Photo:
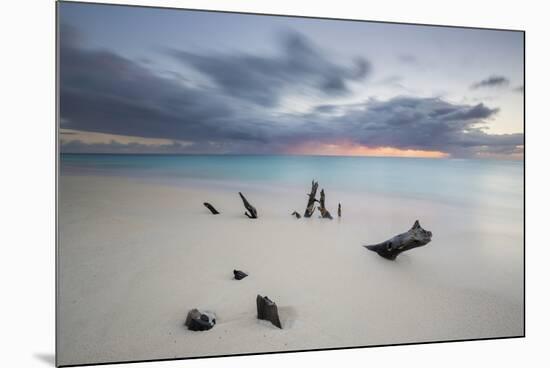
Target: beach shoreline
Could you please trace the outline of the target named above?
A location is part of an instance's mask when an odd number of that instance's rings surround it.
[[[523,335],[523,229],[513,225],[517,218],[418,199],[392,198],[366,192],[362,194],[326,187],[328,206],[335,218],[337,202],[342,202],[343,218],[331,220],[318,218],[318,212],[310,219],[295,219],[291,214],[294,210],[302,214],[307,200],[308,183],[300,190],[266,188],[250,183],[243,192],[259,212],[259,219],[251,220],[244,216],[244,208],[236,192],[209,186],[180,185],[104,175],[82,175],[61,173],[59,183],[59,284],[58,307],[59,313],[58,338],[61,364],[167,358],[310,349],[511,336]],[[402,254],[394,263],[364,249],[361,245],[377,243],[410,228],[416,219],[434,234],[432,242],[424,247]],[[183,325],[187,312],[193,308],[210,310],[217,314],[218,323],[211,331],[189,332]],[[257,294],[267,295],[279,305],[283,330],[256,319],[255,300]],[[245,270],[250,276],[239,282],[231,279],[234,268]],[[213,215],[201,204],[206,201],[213,204],[222,214]]]

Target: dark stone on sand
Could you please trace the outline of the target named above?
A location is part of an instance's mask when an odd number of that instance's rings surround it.
[[[196,331],[201,331],[210,330],[216,323],[215,314],[208,312],[202,312],[197,309],[191,309],[188,313],[185,323],[189,330]]]
[[[248,276],[249,275],[244,272],[239,270],[233,270],[235,280],[240,280]]]

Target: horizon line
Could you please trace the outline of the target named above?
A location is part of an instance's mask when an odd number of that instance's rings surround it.
[[[311,154],[270,153],[157,153],[151,152],[143,153],[121,152],[63,152],[59,151],[60,156],[67,155],[97,155],[130,156],[276,156],[299,157],[323,157],[362,158],[378,158],[411,159],[453,160],[478,160],[501,161],[525,161],[525,156],[523,155],[519,158],[476,157],[454,157],[450,156],[446,157],[433,157],[411,156],[357,155],[343,155]]]

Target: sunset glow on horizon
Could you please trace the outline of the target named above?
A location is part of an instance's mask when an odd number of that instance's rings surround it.
[[[370,147],[362,145],[346,143],[332,144],[313,143],[309,142],[292,148],[288,150],[287,154],[300,155],[316,155],[339,156],[366,156],[389,157],[404,157],[427,158],[446,158],[450,156],[447,152],[425,150],[401,149],[393,147]]]

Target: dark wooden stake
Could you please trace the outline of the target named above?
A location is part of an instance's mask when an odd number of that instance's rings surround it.
[[[252,219],[256,219],[258,217],[257,212],[257,211],[247,200],[241,192],[239,192],[239,194],[243,202],[245,209],[249,212],[245,212],[245,214],[248,218]]]
[[[312,216],[312,215],[315,210],[315,202],[317,202],[316,196],[318,188],[318,182],[312,181],[311,191],[308,195],[308,200],[305,212],[304,213],[304,217],[308,218]]]
[[[212,214],[216,215],[220,213],[209,203],[208,202],[204,202],[203,205],[210,210]]]
[[[341,205],[339,202],[338,207],[338,217],[341,217]]]
[[[333,219],[329,211],[326,209],[325,204],[325,193],[323,188],[320,193],[320,201],[319,199],[320,206],[318,207],[322,217],[323,218]]]
[[[257,295],[257,301],[256,299],[257,307],[257,314],[258,312],[257,318],[261,320],[265,320],[269,321],[278,328],[283,329],[279,317],[278,312],[277,305],[266,296],[264,297]]]
[[[431,241],[432,233],[429,231],[423,229],[420,225],[418,220],[416,220],[412,228],[406,232],[395,236],[387,241],[378,244],[363,246],[366,248],[389,260],[394,260],[401,253],[408,250],[425,245]]]

